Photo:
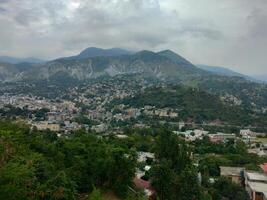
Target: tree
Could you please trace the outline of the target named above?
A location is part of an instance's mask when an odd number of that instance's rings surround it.
[[[98,189],[94,187],[93,186],[93,190],[89,197],[89,200],[103,200],[101,193],[102,192]]]
[[[167,160],[162,160],[161,162],[152,169],[152,184],[153,186],[156,190],[158,195],[161,200],[169,199],[170,196],[173,195],[172,189],[175,175],[173,171],[171,170],[170,165]]]
[[[184,141],[178,139],[178,137],[174,134],[168,131],[161,131],[157,140],[156,147],[156,155],[159,159],[160,161],[165,159],[169,161],[170,166],[175,172],[179,174],[187,165],[191,164],[191,161],[189,156],[191,151],[190,150]]]
[[[212,192],[213,199],[219,199],[226,198],[230,200],[247,200],[248,198],[248,196],[245,189],[241,186],[231,181],[224,177],[220,177],[215,183],[213,187],[214,189],[213,194]]]
[[[60,171],[53,177],[49,177],[49,179],[47,181],[40,185],[39,189],[41,192],[42,196],[48,199],[63,199],[74,200],[75,198],[76,193],[75,184],[66,174],[64,171]]]
[[[111,150],[111,154],[112,158],[110,165],[108,167],[108,171],[109,183],[110,187],[114,189],[120,196],[126,196],[128,188],[128,186],[131,186],[133,177],[134,177],[135,172],[136,160],[136,156],[134,152],[127,152],[121,148],[115,148]]]
[[[27,126],[11,123],[4,123],[0,121],[0,199],[23,199],[27,200],[36,199],[77,199],[77,193],[87,193],[93,190],[92,185],[101,188],[111,190],[123,196],[128,193],[128,186],[132,185],[132,180],[135,172],[136,160],[136,151],[128,149],[127,145],[121,146],[111,140],[107,141],[99,139],[95,136],[84,132],[80,132],[67,139],[54,137],[56,136],[49,132],[36,134],[35,130],[30,130]]]
[[[2,169],[1,167],[0,176],[0,199],[6,199],[10,200],[15,199],[13,200],[20,199],[27,199],[30,194],[34,191],[35,180],[34,176],[34,172],[32,168],[26,164],[19,164],[21,163],[15,161],[11,161],[6,164]]]
[[[180,179],[181,179],[180,184],[181,182],[180,189],[180,199],[183,200],[200,200],[201,196],[201,190],[197,174],[197,170],[192,166],[187,166],[183,171],[181,174]]]
[[[199,164],[199,168],[202,173],[206,175],[213,176],[218,176],[220,175],[220,171],[219,167],[222,166],[229,166],[231,163],[231,161],[221,156],[217,156],[209,155],[211,156],[207,156],[200,160]]]

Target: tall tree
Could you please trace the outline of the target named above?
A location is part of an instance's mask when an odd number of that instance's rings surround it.
[[[181,182],[180,189],[180,199],[183,200],[200,200],[201,196],[201,190],[197,174],[197,170],[192,166],[187,166],[183,171],[180,177],[181,179],[180,184]]]

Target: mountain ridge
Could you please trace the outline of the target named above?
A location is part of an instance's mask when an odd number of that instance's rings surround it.
[[[78,55],[84,55],[81,57],[71,57],[61,58],[47,62],[39,67],[32,68],[24,71],[21,77],[20,75],[21,80],[25,80],[34,78],[37,79],[44,79],[48,80],[56,74],[64,74],[79,80],[84,80],[108,75],[109,76],[115,76],[121,74],[140,74],[157,78],[163,80],[173,79],[176,80],[184,80],[190,77],[204,75],[206,72],[199,69],[184,58],[177,54],[169,50],[165,50],[164,52],[154,52],[146,50],[140,51],[133,54],[124,54],[125,50],[111,49],[105,50],[101,49],[97,49],[98,53],[93,57],[87,50],[95,50],[95,48],[89,48],[83,51]],[[117,52],[109,53],[115,50]]]
[[[124,49],[118,48],[113,48],[105,49],[94,47],[89,47],[83,50],[78,54],[77,55],[60,58],[58,59],[76,60],[88,58],[99,57],[110,57],[124,55],[129,55],[135,53]]]

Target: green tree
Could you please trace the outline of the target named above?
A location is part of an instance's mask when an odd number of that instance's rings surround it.
[[[214,189],[212,195],[214,200],[215,199],[219,199],[226,198],[230,200],[247,200],[248,198],[248,196],[245,189],[241,186],[232,182],[232,181],[226,178],[222,177],[220,177],[215,183],[213,187]]]
[[[94,187],[93,186],[93,191],[91,193],[89,197],[89,200],[105,200],[102,198],[101,191],[100,190]]]
[[[191,151],[190,150],[184,141],[178,139],[178,137],[172,133],[168,131],[164,131],[162,130],[159,134],[156,145],[156,155],[159,159],[160,161],[165,159],[169,161],[170,165],[170,166],[175,172],[179,174],[187,165],[191,164],[191,161],[189,156]]]
[[[33,195],[34,187],[36,183],[35,180],[36,182],[34,175],[34,171],[29,165],[21,163],[14,161],[10,161],[12,162],[8,162],[5,166],[1,168],[0,175],[0,199],[14,200],[19,199],[28,199],[29,195]]]
[[[173,171],[171,170],[169,162],[165,160],[162,160],[161,162],[152,169],[152,184],[153,186],[156,190],[158,195],[161,200],[170,199],[170,197],[174,195],[172,190],[174,181],[175,179],[175,175]]]
[[[181,179],[180,183],[180,199],[183,200],[201,200],[201,190],[197,174],[197,170],[192,166],[187,166],[183,171],[181,174],[180,179]]]

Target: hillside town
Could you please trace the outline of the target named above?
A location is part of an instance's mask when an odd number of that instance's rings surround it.
[[[221,146],[220,148],[225,149],[230,144],[236,144],[242,141],[248,153],[263,159],[267,156],[267,147],[266,132],[260,132],[252,127],[246,127],[241,125],[233,126],[227,124],[220,120],[203,121],[201,123],[189,118],[185,120],[180,117],[184,112],[183,108],[168,106],[145,105],[139,106],[130,100],[135,97],[141,92],[143,92],[149,87],[144,80],[129,80],[122,78],[123,79],[113,80],[97,81],[90,84],[73,87],[68,88],[67,93],[63,93],[54,99],[40,95],[19,93],[9,93],[2,88],[3,93],[0,97],[0,115],[2,119],[6,119],[11,118],[17,121],[23,121],[30,126],[33,132],[36,131],[45,132],[49,131],[56,134],[58,138],[66,138],[73,137],[77,131],[82,130],[88,133],[93,133],[100,138],[105,138],[114,139],[122,142],[130,140],[133,136],[126,130],[130,129],[141,131],[144,135],[150,135],[153,130],[157,127],[165,127],[173,132],[176,138],[184,141],[189,145],[197,146],[198,143],[209,141],[209,145]],[[208,184],[215,183],[219,176],[227,178],[244,189],[251,200],[266,200],[267,195],[266,191],[267,185],[266,163],[262,162],[253,168],[257,167],[257,171],[242,166],[230,165],[222,165],[218,164],[218,172],[215,176],[209,175]],[[158,161],[154,151],[149,151],[149,148],[144,148],[145,151],[137,151],[137,165],[133,181],[135,189],[142,190],[148,198],[154,199],[156,195],[156,190],[151,183],[150,176],[151,170]],[[201,169],[203,159],[210,154],[205,154],[204,158],[196,152],[191,155],[195,165]],[[198,170],[198,180],[200,184],[207,175],[205,171]],[[220,156],[215,153],[213,156]]]

